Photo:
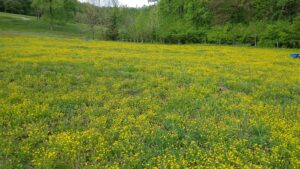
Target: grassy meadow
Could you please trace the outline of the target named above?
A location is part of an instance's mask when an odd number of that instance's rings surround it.
[[[116,42],[86,41],[82,39],[1,34],[0,40],[0,168],[209,168],[300,168],[300,75],[300,61],[289,57],[289,53],[297,51],[285,49],[266,49],[243,47],[200,45],[180,45],[137,44]]]
[[[81,37],[88,36],[89,34],[89,29],[87,25],[76,23],[70,23],[60,22],[54,25],[54,31],[51,31],[50,28],[49,23],[43,19],[37,20],[37,17],[23,15],[15,14],[4,13],[0,12],[0,35],[27,35],[25,36],[31,35],[38,36],[71,37]]]

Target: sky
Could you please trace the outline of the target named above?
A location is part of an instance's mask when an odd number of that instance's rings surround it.
[[[123,6],[134,7],[141,7],[145,5],[148,5],[148,0],[118,0],[119,4]],[[85,1],[89,1],[87,0],[80,0],[79,1],[83,2]]]
[[[146,5],[148,4],[148,0],[119,0],[119,3],[123,5],[127,5],[129,7],[143,7],[141,6]]]

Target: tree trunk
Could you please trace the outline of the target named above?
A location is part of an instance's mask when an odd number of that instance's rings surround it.
[[[95,37],[95,25],[92,24],[91,27],[92,38],[94,41]]]
[[[48,1],[50,2],[49,8],[50,16],[50,30],[53,31],[53,9],[52,4],[53,0]]]

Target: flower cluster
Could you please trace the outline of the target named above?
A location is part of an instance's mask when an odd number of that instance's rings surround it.
[[[288,54],[293,51],[285,49],[262,49],[258,48],[202,45],[180,45],[138,44],[115,42],[101,42],[59,38],[15,36],[0,36],[0,86],[0,161],[3,168],[300,168],[300,105],[300,61],[289,59]]]

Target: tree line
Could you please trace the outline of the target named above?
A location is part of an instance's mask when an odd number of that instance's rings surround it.
[[[198,43],[237,44],[247,44],[255,46],[294,47],[300,47],[300,0],[191,0],[187,1],[183,0],[161,0],[158,6],[160,21],[160,25],[159,34],[165,41],[183,43]]]
[[[34,14],[34,11],[32,11],[31,6],[32,0],[0,0],[0,12],[6,12],[19,14],[23,14],[30,15]]]
[[[135,42],[146,42],[177,43],[181,44],[188,43],[238,44],[245,44],[255,46],[282,47],[300,47],[300,0],[188,0],[161,0],[156,5],[148,6],[141,8],[129,8],[119,5],[117,0],[89,0],[89,3],[80,3],[76,0],[0,0],[0,10],[8,12],[33,15],[48,21],[52,30],[55,22],[62,20],[83,23],[89,25],[89,30],[92,38],[115,40],[121,40]]]

